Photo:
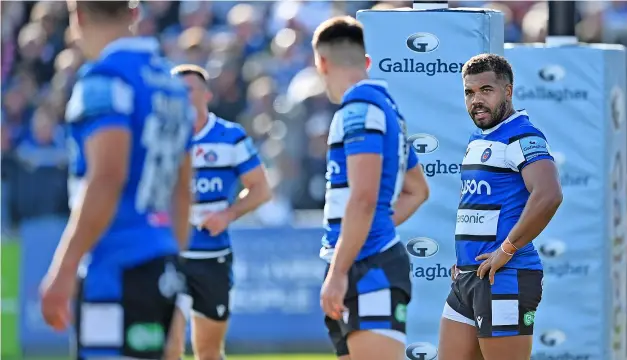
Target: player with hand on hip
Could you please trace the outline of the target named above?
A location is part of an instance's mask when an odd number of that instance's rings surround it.
[[[161,359],[167,347],[171,324],[183,323],[191,301],[184,295],[185,279],[178,269],[178,252],[185,248],[188,238],[188,219],[190,202],[189,183],[192,171],[188,152],[191,142],[194,112],[187,97],[187,90],[182,81],[170,78],[170,64],[159,55],[159,44],[155,39],[133,37],[130,30],[138,10],[129,6],[129,1],[68,1],[70,28],[79,38],[79,46],[90,64],[82,70],[66,108],[71,165],[69,182],[71,215],[42,286],[42,311],[45,321],[56,330],[64,330],[72,320],[69,312],[70,300],[74,293],[79,262],[89,253],[88,270],[80,282],[75,316],[77,359],[104,357],[108,359]]]
[[[195,65],[181,65],[172,69],[172,74],[183,79],[189,88],[189,96],[196,109],[195,131],[191,153],[195,174],[192,183],[192,191],[195,197],[191,210],[190,222],[193,227],[188,251],[183,252],[183,269],[187,277],[188,292],[193,299],[192,341],[195,357],[200,360],[219,360],[224,358],[223,349],[230,309],[230,292],[233,282],[232,267],[233,257],[229,235],[227,229],[230,223],[252,211],[271,198],[271,191],[264,167],[252,142],[240,125],[222,119],[207,110],[211,95],[208,86],[208,75],[205,70]],[[179,354],[172,354],[172,358],[179,356],[184,349],[184,326],[172,331],[177,345],[173,346]],[[240,182],[244,188],[236,200],[233,196]]]
[[[332,119],[328,138],[327,171],[327,186],[324,211],[325,234],[320,256],[329,262],[321,294],[321,305],[326,315],[325,321],[338,356],[341,360],[405,360],[406,307],[411,298],[410,264],[407,252],[394,228],[409,218],[428,197],[428,187],[417,158],[406,138],[405,122],[389,92],[385,81],[368,79],[367,70],[371,62],[365,53],[362,25],[351,17],[336,17],[322,23],[315,32],[312,44],[318,71],[325,81],[330,101],[342,105]]]
[[[531,123],[526,111],[515,111],[512,104],[513,74],[510,64],[501,55],[483,54],[471,58],[462,69],[466,105],[469,114],[478,129],[471,136],[462,164],[461,178],[462,184],[455,236],[457,262],[453,269],[453,284],[445,305],[441,323],[438,356],[439,360],[529,360],[531,355],[534,316],[542,295],[542,264],[532,242],[549,223],[562,201],[562,194],[557,170],[545,135]]]

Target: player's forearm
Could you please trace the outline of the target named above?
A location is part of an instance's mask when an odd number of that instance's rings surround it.
[[[342,228],[339,240],[336,246],[334,256],[330,268],[330,273],[345,274],[347,273],[357,257],[367,238],[371,227],[376,206],[376,203],[361,200],[351,196],[348,202],[342,222]]]
[[[271,199],[271,191],[266,182],[261,184],[257,184],[241,191],[236,202],[229,207],[228,210],[231,214],[233,221],[236,220],[250,212],[256,209],[261,205]]]
[[[63,270],[76,271],[83,256],[90,251],[110,225],[118,205],[122,187],[105,179],[100,180],[95,179],[88,182],[82,199],[73,210],[68,225],[55,254],[53,261],[53,266]]]
[[[192,199],[191,193],[185,186],[182,190],[178,191],[173,200],[173,206],[172,217],[174,234],[179,245],[179,249],[182,251],[187,250],[188,246],[190,225],[189,226],[190,210]]]
[[[394,212],[392,218],[396,227],[403,223],[416,212],[419,207],[427,200],[428,196],[427,192],[421,193],[410,193],[402,192],[394,205]]]
[[[548,191],[534,190],[531,194],[518,222],[512,229],[508,237],[509,241],[517,248],[522,248],[538,236],[548,224],[556,212],[562,200],[562,195],[559,190],[553,191]]]

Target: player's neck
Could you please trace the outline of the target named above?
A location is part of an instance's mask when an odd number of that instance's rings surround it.
[[[84,42],[83,47],[86,57],[92,60],[98,58],[106,47],[110,44],[119,39],[127,37],[132,37],[133,35],[131,31],[128,27],[123,27],[118,24],[111,24],[107,25],[102,25],[88,30],[92,36],[87,36]]]
[[[197,134],[207,125],[208,121],[208,112],[206,111],[199,114],[199,118],[197,120],[194,125],[194,134]]]
[[[351,69],[344,69],[341,75],[343,76],[338,76],[338,86],[341,93],[343,96],[347,90],[354,86],[358,83],[369,78],[366,72],[361,70]]]

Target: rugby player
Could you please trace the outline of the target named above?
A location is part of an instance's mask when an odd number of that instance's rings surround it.
[[[189,307],[191,301],[180,295],[185,287],[184,277],[178,270],[178,252],[185,247],[188,237],[188,219],[191,196],[189,189],[191,162],[188,154],[193,128],[194,111],[187,97],[187,90],[182,80],[171,79],[169,63],[158,54],[160,45],[154,38],[133,38],[130,29],[138,10],[130,7],[128,1],[68,1],[71,29],[80,39],[79,44],[90,65],[82,71],[67,105],[66,118],[69,127],[71,216],[42,285],[42,311],[45,321],[56,330],[64,330],[70,323],[69,301],[75,290],[79,263],[86,253],[90,255],[90,262],[80,283],[74,323],[76,328],[76,359],[100,358],[117,359],[129,358],[162,359],[172,322],[184,323],[183,313],[175,306]]]
[[[557,170],[544,134],[531,123],[526,111],[515,111],[512,104],[513,74],[510,64],[501,56],[483,53],[468,60],[462,71],[466,105],[469,114],[478,129],[471,136],[462,164],[462,184],[455,236],[456,243],[456,264],[453,268],[453,284],[442,315],[438,355],[440,360],[471,360],[483,358],[487,360],[528,360],[530,356],[535,312],[541,299],[543,274],[541,260],[532,242],[545,228],[561,204],[562,194]]]
[[[345,360],[405,360],[406,307],[411,298],[410,265],[408,255],[394,228],[411,216],[428,197],[428,187],[417,158],[406,139],[405,122],[388,91],[386,81],[368,79],[367,70],[371,62],[365,53],[362,25],[353,18],[345,16],[328,19],[318,27],[313,38],[316,66],[325,82],[330,101],[342,105],[332,119],[328,138],[326,203],[324,209],[325,236],[322,241],[321,257],[330,262],[321,293],[321,305],[326,315],[325,322],[339,358]]]
[[[211,94],[208,87],[208,75],[204,69],[195,65],[179,65],[172,70],[172,74],[182,78],[189,87],[189,96],[196,109],[195,131],[191,154],[193,167],[196,172],[191,186],[195,197],[191,212],[190,223],[195,227],[192,231],[189,250],[182,253],[184,260],[183,268],[187,278],[188,291],[193,299],[192,343],[196,358],[202,360],[223,360],[223,345],[230,313],[229,293],[233,283],[231,243],[227,228],[231,222],[252,211],[271,198],[271,192],[264,167],[251,140],[240,125],[222,119],[207,110]],[[184,351],[184,327],[177,330],[179,350]],[[234,202],[233,196],[240,182],[244,188]]]

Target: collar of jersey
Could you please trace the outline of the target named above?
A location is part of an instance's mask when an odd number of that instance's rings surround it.
[[[159,44],[156,39],[149,37],[124,37],[115,40],[107,45],[101,52],[101,58],[107,57],[113,53],[122,51],[127,52],[134,52],[157,53],[159,50]]]
[[[217,120],[215,114],[211,113],[208,113],[208,120],[204,127],[196,134],[193,137],[194,140],[198,140],[201,139],[206,136],[209,132],[214,126]]]
[[[503,125],[521,116],[528,116],[527,112],[524,110],[518,110],[513,114],[509,117],[497,125],[492,128],[486,130],[482,130],[482,134],[486,135],[491,133],[495,131],[501,127]]]

